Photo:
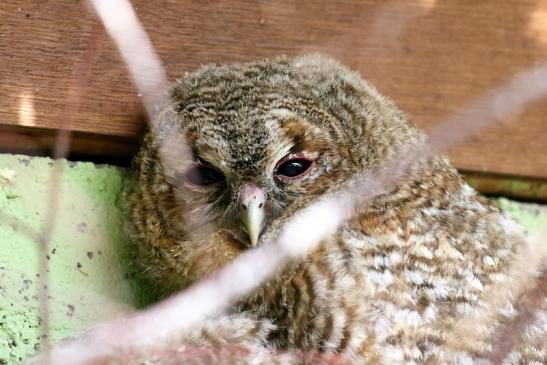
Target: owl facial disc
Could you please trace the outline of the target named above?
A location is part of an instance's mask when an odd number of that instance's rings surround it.
[[[263,189],[252,183],[245,183],[241,189],[241,219],[247,232],[252,247],[256,246],[259,236],[264,226],[266,215],[264,209],[266,198],[266,194]]]

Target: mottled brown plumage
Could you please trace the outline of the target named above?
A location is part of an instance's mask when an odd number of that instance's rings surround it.
[[[289,363],[320,361],[291,355],[291,351],[342,355],[345,360],[366,364],[473,364],[486,360],[492,350],[493,337],[513,315],[511,306],[533,283],[540,271],[531,264],[525,276],[512,274],[523,271],[521,261],[530,258],[523,230],[494,204],[474,192],[443,157],[433,156],[395,185],[391,192],[358,209],[351,219],[302,258],[288,263],[278,274],[245,298],[240,298],[226,315],[208,322],[203,329],[174,340],[166,346],[171,349],[191,344],[207,348],[231,345],[245,347],[238,360]],[[138,185],[132,195],[132,216],[137,266],[150,286],[165,296],[200,280],[254,245],[247,218],[260,223],[257,245],[278,235],[287,219],[359,173],[365,173],[396,157],[401,147],[423,143],[425,136],[407,122],[399,110],[359,76],[330,59],[318,55],[298,58],[280,58],[230,66],[207,66],[187,75],[171,89],[171,105],[159,116],[155,130],[147,135],[137,162]],[[546,360],[545,339],[546,307],[544,299],[542,309],[506,363],[544,364]],[[164,349],[155,352],[166,363],[177,363],[177,356]],[[249,211],[253,197],[260,215],[253,219]],[[192,155],[194,162],[185,162],[184,154]],[[264,355],[261,351],[289,351]],[[179,148],[185,141],[191,151]]]

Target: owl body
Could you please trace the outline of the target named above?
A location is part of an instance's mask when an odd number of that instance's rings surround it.
[[[233,363],[317,363],[319,358],[302,358],[303,354],[342,354],[344,361],[363,364],[461,364],[488,363],[497,332],[519,313],[515,303],[542,273],[530,264],[525,279],[513,272],[524,272],[521,262],[529,258],[524,231],[494,204],[474,192],[443,157],[431,156],[420,162],[373,201],[357,208],[349,220],[301,257],[292,259],[252,292],[236,300],[227,313],[208,322],[200,329],[173,339],[169,346],[243,346],[246,350]],[[191,285],[256,246],[276,238],[292,217],[359,174],[370,172],[395,158],[404,147],[423,144],[425,136],[406,121],[400,111],[359,76],[332,60],[317,55],[292,59],[287,57],[231,66],[207,66],[179,81],[170,92],[172,103],[159,117],[154,129],[146,137],[136,165],[138,184],[132,195],[132,217],[137,267],[151,288],[155,288],[161,297]],[[546,304],[544,299],[533,323],[518,340],[520,345],[509,353],[505,363],[545,363]],[[173,359],[154,353],[166,363],[178,363]],[[196,358],[186,358],[185,362],[200,361]]]

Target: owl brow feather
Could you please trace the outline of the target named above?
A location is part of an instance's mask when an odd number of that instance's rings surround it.
[[[403,147],[394,159],[370,173],[358,176],[349,183],[349,187],[337,192],[305,209],[287,224],[286,228],[277,239],[236,259],[211,277],[203,280],[180,293],[142,312],[99,326],[81,338],[52,347],[35,360],[48,360],[56,364],[85,364],[125,348],[150,345],[173,333],[187,330],[203,321],[206,317],[226,308],[232,299],[253,289],[275,272],[279,265],[289,258],[301,255],[314,246],[320,238],[338,228],[357,206],[367,203],[376,196],[388,190],[419,160],[423,161],[432,156],[435,152],[460,143],[478,130],[513,113],[527,104],[547,94],[547,66],[543,65],[524,72],[511,81],[464,108],[430,131],[431,148],[425,145],[416,145]],[[117,45],[139,89],[146,96],[143,100],[150,115],[154,115],[157,110],[156,97],[166,84],[159,59],[153,51],[151,44],[139,23],[128,1],[89,0]],[[146,50],[138,57],[156,70],[160,81],[152,83],[138,80],[139,68],[128,56],[132,47]],[[121,28],[119,17],[121,13],[130,21],[131,29]],[[522,92],[524,96],[517,101],[506,97],[515,92]],[[295,236],[303,238],[303,245],[292,245]]]

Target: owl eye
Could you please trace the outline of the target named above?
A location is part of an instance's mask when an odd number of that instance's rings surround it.
[[[224,176],[214,168],[207,166],[200,165],[196,165],[188,170],[185,174],[185,180],[194,185],[201,186],[207,186],[224,180]]]
[[[278,165],[275,171],[276,175],[284,179],[288,179],[290,180],[295,179],[304,175],[311,170],[311,168],[314,164],[314,160],[302,157],[298,157],[294,158],[288,159],[283,159]]]

